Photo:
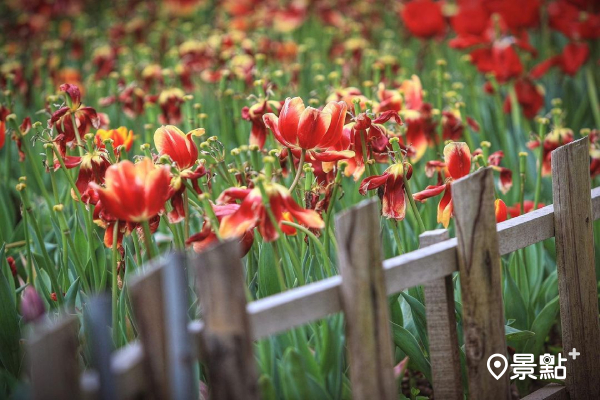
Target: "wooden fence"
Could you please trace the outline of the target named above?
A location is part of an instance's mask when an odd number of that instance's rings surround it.
[[[581,356],[568,361],[565,385],[551,384],[530,395],[526,399],[600,399],[600,332],[592,221],[600,218],[600,188],[590,189],[587,137],[553,151],[552,160],[553,204],[495,225],[493,171],[484,168],[452,184],[457,239],[449,239],[445,229],[421,234],[421,249],[383,261],[380,249],[378,206],[369,200],[337,216],[336,226],[340,275],[246,304],[243,270],[236,242],[224,242],[190,260],[176,254],[156,262],[128,284],[140,339],[109,355],[109,305],[105,300],[90,303],[89,317],[94,328],[91,346],[96,366],[79,375],[76,317],[63,319],[54,325],[39,327],[27,345],[34,399],[82,398],[95,399],[130,399],[135,398],[192,399],[198,383],[193,381],[193,362],[198,356],[207,367],[212,399],[259,399],[256,365],[252,350],[252,341],[340,312],[345,314],[348,362],[353,396],[357,399],[396,399],[397,387],[393,375],[393,348],[390,332],[387,296],[420,284],[424,286],[434,392],[438,399],[463,399],[452,281],[452,273],[460,272],[466,364],[469,391],[475,399],[510,399],[508,372],[497,380],[486,370],[488,356],[498,353],[506,356],[500,256],[555,236],[562,336],[565,353],[575,347]],[[187,321],[188,299],[185,265],[196,269],[196,289],[203,308],[203,321]]]

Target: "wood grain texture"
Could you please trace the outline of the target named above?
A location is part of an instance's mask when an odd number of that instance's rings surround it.
[[[567,391],[565,386],[553,383],[549,384],[525,397],[521,400],[570,400],[569,395]]]
[[[341,303],[345,318],[346,339],[353,399],[372,399],[391,400],[397,397],[397,391],[393,375],[393,349],[390,328],[388,306],[382,264],[378,204],[374,200],[361,203],[346,211],[336,218],[336,234],[338,245],[338,258],[342,278],[341,289]]]
[[[155,261],[144,270],[142,274],[133,277],[129,286],[132,304],[135,316],[136,325],[138,329],[140,341],[144,350],[145,359],[143,363],[146,377],[145,381],[146,393],[153,398],[161,400],[169,398],[169,384],[166,329],[166,322],[163,304],[164,304],[163,281],[162,269],[165,262],[164,258]]]
[[[494,207],[494,183],[491,169],[485,168],[452,183],[452,198],[454,210],[457,239],[457,257],[459,266],[463,312],[463,324],[469,393],[479,399],[510,399],[508,374],[504,374],[500,379],[496,380],[487,369],[487,361],[490,356],[498,353],[506,356],[506,344],[504,330],[504,321],[501,285],[501,265]]]
[[[454,291],[452,274],[429,282],[423,286],[429,344],[430,360],[432,371],[434,393],[437,398],[452,400],[457,399],[463,400],[461,368],[455,312]],[[446,228],[432,231],[425,232],[419,236],[420,247],[424,248],[448,239],[449,235]]]
[[[32,399],[37,400],[72,399],[82,399],[80,384],[79,355],[78,351],[79,347],[78,333],[79,323],[77,317],[70,314],[54,324],[47,323],[35,325],[35,330],[27,345],[28,365],[30,369],[30,377],[32,385]]]
[[[200,254],[195,261],[197,272],[197,289],[203,312],[204,325],[201,336],[201,352],[208,371],[208,381],[211,400],[258,399],[258,378],[252,345],[252,337],[250,323],[246,310],[245,282],[238,240],[222,242]]]
[[[566,385],[571,399],[600,399],[600,380],[597,375],[600,371],[600,325],[598,319],[597,281],[595,271],[594,246],[592,224],[592,207],[590,199],[589,156],[589,139],[586,137],[554,150],[551,158],[556,246],[557,266],[563,346],[563,350],[568,361]],[[574,360],[566,355],[573,347],[582,354]]]

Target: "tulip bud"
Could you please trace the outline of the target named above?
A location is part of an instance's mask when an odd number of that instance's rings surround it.
[[[34,322],[40,319],[46,312],[44,304],[42,300],[37,292],[34,287],[28,286],[24,289],[23,296],[21,302],[21,313],[25,322]]]

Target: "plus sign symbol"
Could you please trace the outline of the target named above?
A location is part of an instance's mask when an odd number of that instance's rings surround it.
[[[575,360],[580,354],[580,352],[577,352],[576,348],[573,348],[571,352],[568,353],[572,358],[573,359]]]

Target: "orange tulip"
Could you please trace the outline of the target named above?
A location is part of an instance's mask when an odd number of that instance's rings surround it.
[[[122,126],[116,129],[111,129],[107,130],[101,129],[98,130],[95,137],[98,148],[104,148],[104,140],[108,139],[112,139],[114,148],[116,153],[118,152],[118,148],[122,145],[125,149],[125,151],[129,151],[132,147],[134,138],[133,131],[129,130],[128,131],[126,127]]]
[[[131,222],[140,222],[149,220],[161,212],[169,196],[171,176],[169,166],[155,166],[150,159],[144,158],[141,162],[134,164],[127,160],[118,163],[109,167],[105,173],[105,189],[92,182],[90,186],[95,189],[103,206],[105,211],[119,220]]]

